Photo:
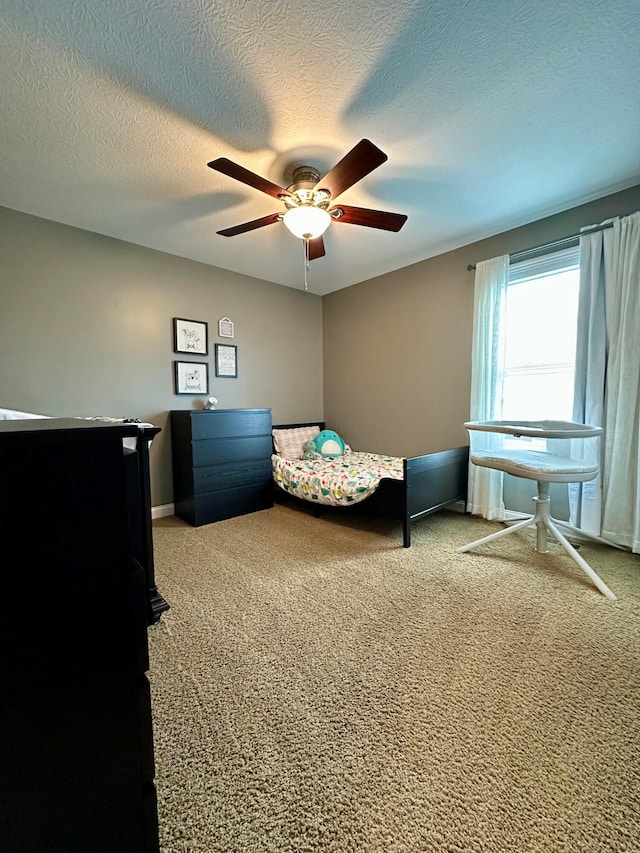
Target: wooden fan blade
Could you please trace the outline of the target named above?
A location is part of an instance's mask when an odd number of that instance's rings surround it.
[[[333,200],[343,192],[387,160],[387,155],[385,154],[367,139],[363,139],[350,151],[316,184],[315,189],[324,188],[329,191]]]
[[[336,209],[340,209],[343,215],[334,219],[335,222],[339,222],[381,229],[389,231],[398,232],[407,220],[407,215],[343,205],[339,205]]]
[[[288,195],[287,190],[274,184],[266,179],[250,171],[226,158],[219,158],[208,163],[209,167],[271,196],[277,198],[282,194]]]
[[[274,213],[255,220],[249,221],[239,225],[222,230],[217,232],[217,234],[227,237],[233,236],[260,228],[281,221],[282,214],[278,213]]]
[[[325,249],[323,237],[322,235],[309,241],[309,261],[325,256]]]

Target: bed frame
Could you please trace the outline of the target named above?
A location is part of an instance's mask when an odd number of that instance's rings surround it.
[[[403,547],[408,548],[411,543],[411,525],[424,517],[458,501],[466,502],[467,492],[469,448],[464,446],[416,457],[403,458],[404,480],[383,478],[372,496],[351,507],[339,507],[341,511],[361,510],[370,514],[400,520],[403,527]],[[273,429],[288,429],[306,426],[319,426],[320,430],[325,429],[325,422],[315,422],[275,425]],[[273,482],[276,495],[285,493]],[[316,516],[322,506],[313,502]],[[291,496],[300,501],[305,499]]]

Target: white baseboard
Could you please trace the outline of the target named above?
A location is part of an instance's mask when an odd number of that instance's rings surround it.
[[[160,518],[174,515],[174,503],[162,505],[152,507],[151,511],[151,515],[152,519]]]

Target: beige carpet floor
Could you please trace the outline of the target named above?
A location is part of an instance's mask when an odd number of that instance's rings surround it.
[[[399,524],[333,515],[316,519],[304,508],[280,504],[273,509],[195,529],[172,517],[153,523],[157,582],[172,608],[150,632],[151,678],[161,839],[163,853],[271,851],[339,853],[640,853],[640,557],[603,546],[583,546],[581,552],[620,598],[607,601],[556,544],[547,556],[533,551],[533,533],[520,533],[483,547],[482,553],[455,554],[455,548],[499,527],[445,510],[413,526],[413,547],[403,550]]]

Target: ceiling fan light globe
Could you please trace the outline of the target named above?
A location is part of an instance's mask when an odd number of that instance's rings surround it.
[[[315,239],[323,234],[331,222],[331,216],[326,210],[313,206],[300,206],[289,209],[284,215],[283,218],[284,223],[290,232],[295,236],[302,239]]]

